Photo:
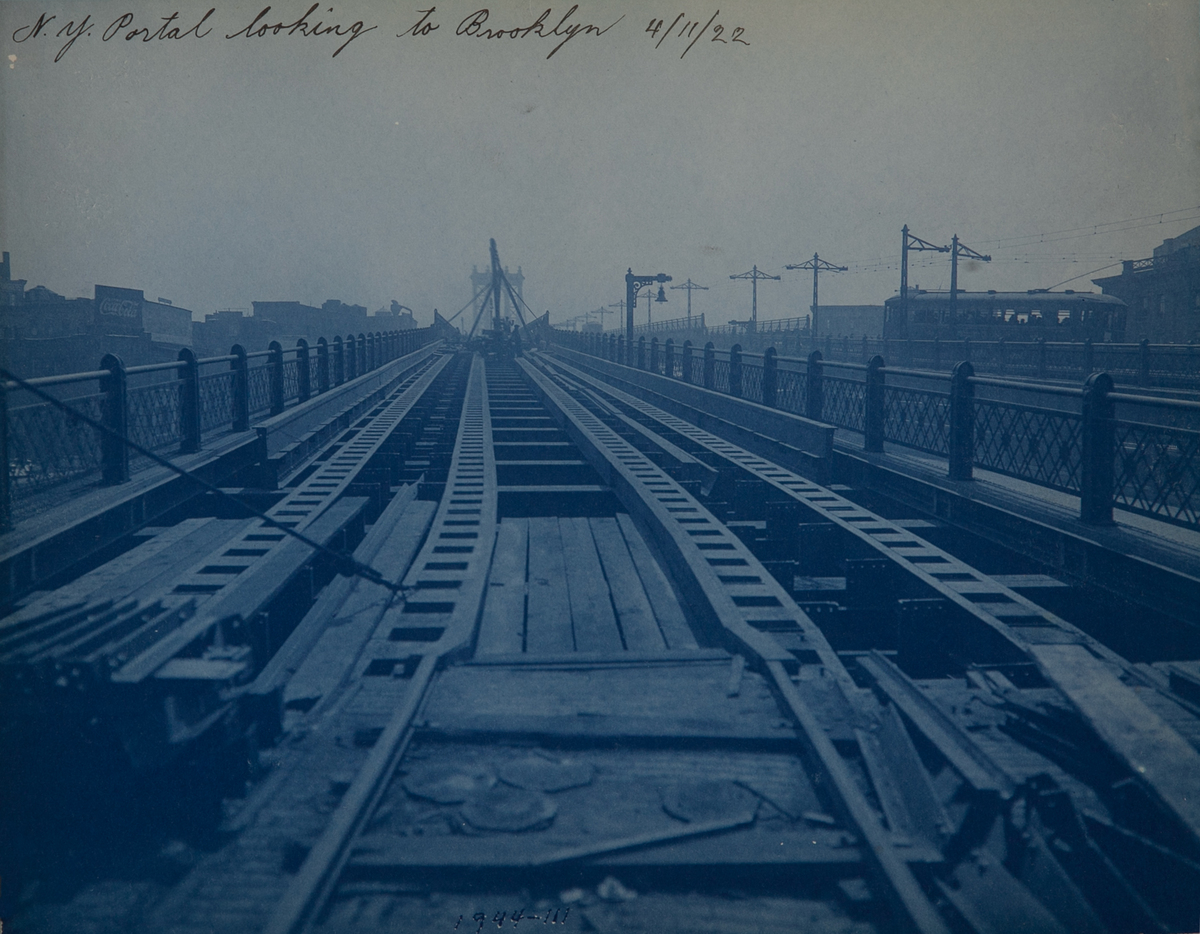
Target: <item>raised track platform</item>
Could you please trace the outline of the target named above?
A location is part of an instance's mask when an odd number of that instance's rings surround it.
[[[71,878],[49,858],[18,876],[18,923],[33,931],[106,924],[135,932],[469,930],[533,923],[576,931],[1184,931],[1200,911],[1200,817],[1192,790],[1200,761],[1200,672],[1183,634],[1160,653],[1132,660],[1070,609],[1083,591],[1026,555],[867,491],[831,484],[833,429],[793,416],[780,426],[641,391],[567,355],[485,356],[438,352],[330,445],[296,457],[272,513],[345,550],[399,587],[334,576],[320,556],[244,517],[181,516],[134,548],[0,619],[0,675],[29,712],[18,726],[40,739],[29,766],[89,762],[87,751],[35,731],[47,711],[71,711],[73,736],[100,737],[157,801],[210,802],[206,821],[113,816],[135,858],[118,879],[103,866],[104,841],[92,841]],[[43,806],[13,828],[48,854],[63,852],[63,815]]]

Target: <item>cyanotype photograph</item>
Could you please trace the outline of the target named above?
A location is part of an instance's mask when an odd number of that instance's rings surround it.
[[[706,5],[617,0],[2,0],[0,26],[0,934],[761,934],[1183,934],[1200,930],[1200,5],[1193,0],[736,0]]]

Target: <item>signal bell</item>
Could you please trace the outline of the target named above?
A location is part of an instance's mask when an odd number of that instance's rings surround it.
[[[660,285],[657,296],[655,301],[659,303],[666,303],[668,300],[665,294],[664,286]]]

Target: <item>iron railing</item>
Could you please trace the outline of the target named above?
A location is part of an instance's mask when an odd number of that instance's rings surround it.
[[[825,361],[864,364],[877,355],[904,367],[942,370],[957,361],[970,361],[978,373],[1043,380],[1081,381],[1094,372],[1107,372],[1117,383],[1145,387],[1200,389],[1200,343],[1182,344],[1121,343],[1082,341],[1069,342],[1027,338],[1015,324],[1013,337],[992,342],[963,339],[901,340],[825,336],[812,339],[808,316],[762,321],[753,328],[743,323],[704,327],[703,314],[691,318],[673,319],[635,327],[636,335],[674,336],[676,344],[690,338],[698,347],[707,341],[729,346],[734,341],[745,349],[763,349],[771,341],[802,356],[819,349]],[[618,332],[606,332],[605,339]]]
[[[635,352],[627,353],[622,336],[557,332],[556,339],[566,346],[626,365],[635,366],[862,434],[865,451],[881,453],[885,442],[947,459],[951,479],[970,480],[976,467],[1080,497],[1080,518],[1093,523],[1111,523],[1113,507],[1200,529],[1200,401],[1165,392],[1152,395],[1117,391],[1110,373],[1091,372],[1081,386],[977,374],[971,361],[959,361],[951,372],[886,366],[881,354],[862,362],[829,361],[819,349],[804,359],[779,357],[772,347],[762,354],[743,353],[739,345],[719,351],[711,340],[700,350],[687,340],[678,348],[672,339],[638,337]],[[1143,344],[1137,360],[1145,361]]]
[[[658,333],[666,332],[698,330],[702,332],[706,330],[704,317],[703,313],[695,316],[651,322],[647,324],[637,325],[633,329],[635,334]]]
[[[30,384],[154,453],[200,451],[203,438],[249,429],[252,422],[275,414],[415,350],[435,339],[433,328],[321,339],[313,349],[305,339],[286,351],[277,341],[264,351],[249,353],[236,344],[229,355],[198,359],[186,348],[175,362],[127,368],[115,355],[104,355],[100,370],[28,380]],[[0,476],[0,531],[46,505],[40,495],[57,489],[65,495],[94,482],[120,483],[150,462],[67,412],[13,382],[0,382],[0,452],[8,467]]]

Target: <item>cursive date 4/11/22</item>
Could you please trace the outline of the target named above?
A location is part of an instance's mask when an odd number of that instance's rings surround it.
[[[729,27],[717,21],[721,10],[717,10],[706,22],[689,18],[686,14],[680,13],[667,26],[665,19],[652,18],[644,31],[657,39],[655,46],[656,50],[669,40],[688,41],[687,46],[680,55],[681,59],[704,37],[711,43],[751,45],[745,37],[745,29],[740,26]]]

